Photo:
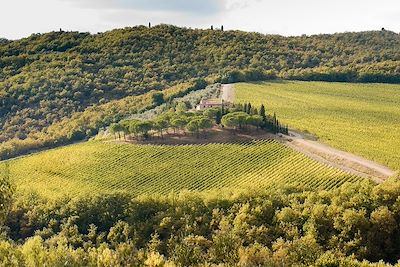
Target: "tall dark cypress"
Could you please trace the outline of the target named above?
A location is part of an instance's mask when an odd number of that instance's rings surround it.
[[[263,119],[262,126],[260,127],[265,128],[267,125],[267,119],[266,115],[265,106],[262,104],[260,108],[259,114]]]

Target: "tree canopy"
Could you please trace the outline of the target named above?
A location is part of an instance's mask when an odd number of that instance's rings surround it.
[[[106,116],[110,113],[123,113],[118,111],[109,111],[107,115],[96,113],[100,106],[116,101],[153,92],[149,105],[159,104],[170,99],[168,95],[161,95],[161,90],[195,78],[204,78],[195,84],[194,88],[204,87],[206,81],[213,82],[227,82],[250,81],[279,78],[306,80],[379,82],[400,82],[400,43],[398,34],[388,31],[382,31],[289,37],[232,31],[198,30],[165,25],[160,25],[151,28],[142,26],[120,29],[98,34],[59,31],[42,34],[34,34],[26,38],[12,41],[1,40],[0,48],[0,142],[7,142],[7,147],[17,149],[15,144],[34,148],[65,143],[65,139],[48,137],[49,128],[74,120],[65,137],[72,140],[80,140],[97,131],[101,125],[87,129],[85,119],[76,119],[83,112],[90,110],[91,116]],[[138,111],[132,108],[122,115],[128,115]]]

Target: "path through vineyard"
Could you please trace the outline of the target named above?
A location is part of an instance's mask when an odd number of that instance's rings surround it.
[[[311,136],[297,131],[291,130],[289,136],[281,135],[277,139],[285,143],[291,148],[304,154],[311,158],[328,165],[359,176],[369,178],[378,183],[382,182],[389,177],[395,175],[395,172],[387,167],[356,155],[333,148],[317,141]],[[221,97],[225,101],[234,102],[234,85],[230,84],[226,85],[223,85]]]
[[[225,84],[221,86],[223,87],[222,88],[221,97],[225,102],[234,103],[234,85],[232,84]]]
[[[316,160],[329,165],[357,175],[363,177],[371,178],[373,180],[378,183],[382,182],[387,178],[394,175],[396,173],[385,166],[350,153],[339,150],[313,140],[309,140],[309,138],[298,132],[290,131],[288,136],[284,136],[283,138],[288,146]]]

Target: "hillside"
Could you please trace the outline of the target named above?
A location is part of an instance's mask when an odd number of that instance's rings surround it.
[[[251,188],[264,189],[292,184],[311,189],[327,189],[336,188],[347,182],[363,181],[364,179],[327,166],[310,159],[273,140],[263,141],[245,141],[238,143],[170,146],[166,145],[145,145],[117,144],[98,142],[91,142],[69,146],[25,157],[0,164],[0,174],[2,175],[7,171],[10,178],[16,186],[18,194],[22,195],[37,194],[46,198],[55,199],[65,196],[71,197],[97,194],[124,193],[134,196],[146,194],[167,194],[184,190],[197,191],[206,191],[219,189],[228,190],[247,189]]]
[[[341,149],[367,158],[379,162],[396,170],[400,170],[400,156],[398,152],[400,147],[400,132],[396,129],[400,128],[400,85],[341,83],[302,82],[283,81],[283,82],[248,83],[235,84],[235,101],[244,103],[249,102],[259,105],[268,102],[267,111],[271,113],[276,112],[281,119],[295,129],[308,132],[318,137],[320,141]]]
[[[140,27],[128,28],[92,35],[87,33],[69,32],[53,32],[45,34],[36,34],[24,39],[13,41],[4,40],[0,42],[0,139],[9,150],[30,144],[30,148],[55,145],[76,139],[82,139],[97,132],[98,127],[78,135],[74,134],[75,129],[82,125],[82,121],[74,120],[75,127],[71,127],[63,138],[49,138],[47,132],[49,126],[71,119],[76,114],[91,108],[93,113],[93,106],[100,105],[130,97],[144,94],[152,90],[161,90],[196,78],[206,78],[210,82],[221,81],[228,82],[280,78],[311,80],[383,82],[399,82],[400,39],[398,34],[386,31],[293,37],[231,31],[195,30],[161,25],[152,28]],[[18,140],[29,140],[22,143]]]

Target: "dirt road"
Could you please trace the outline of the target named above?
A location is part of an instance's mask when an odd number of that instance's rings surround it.
[[[234,85],[232,84],[226,84],[222,85],[222,90],[221,97],[225,102],[234,103]]]
[[[359,176],[369,178],[378,183],[382,182],[389,177],[395,175],[395,172],[385,166],[352,154],[331,147],[311,139],[311,138],[295,131],[290,131],[288,136],[282,136],[282,138],[289,147],[325,164],[341,169],[344,171],[352,173]]]
[[[382,182],[389,177],[395,175],[395,172],[384,166],[356,155],[339,150],[317,141],[317,138],[311,135],[294,131],[290,131],[289,136],[282,135],[282,137],[277,139],[283,142],[293,149],[306,155],[313,159],[325,164],[362,177],[369,178],[378,183]],[[225,101],[232,103],[234,102],[234,84],[225,84],[222,88],[221,98]]]

